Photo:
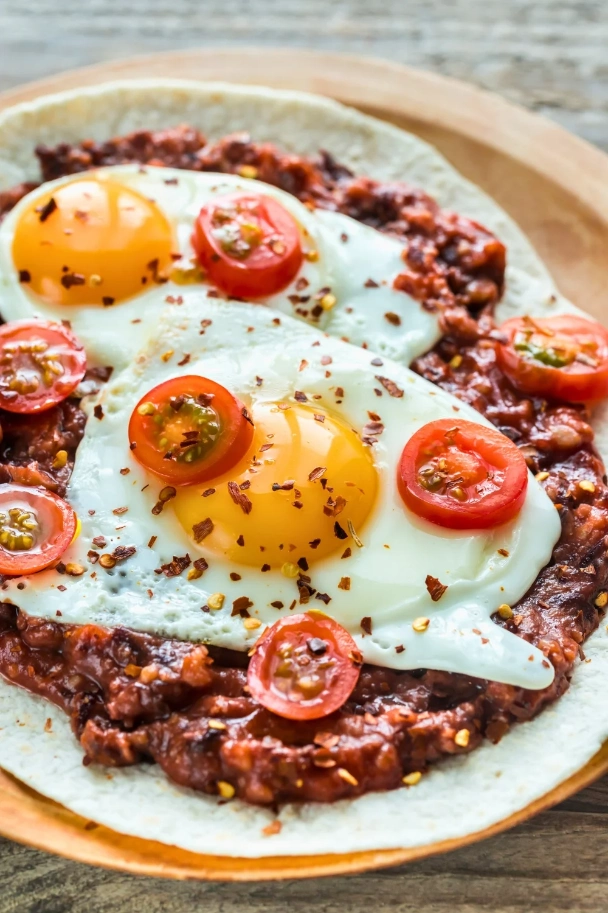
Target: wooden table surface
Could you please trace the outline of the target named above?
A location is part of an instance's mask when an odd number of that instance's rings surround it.
[[[375,55],[464,79],[537,110],[608,151],[608,2],[601,0],[406,0],[183,0],[0,0],[0,90],[62,70],[140,53],[197,46],[297,46]],[[59,859],[0,840],[0,913],[189,913],[204,906],[206,913],[284,913],[288,905],[291,913],[326,913],[400,910],[414,913],[515,913],[564,911],[602,913],[608,908],[608,783],[606,779],[525,825],[482,844],[410,866],[363,875],[308,882],[247,885],[173,883],[109,873]]]

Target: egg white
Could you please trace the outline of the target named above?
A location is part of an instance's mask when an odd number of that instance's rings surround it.
[[[67,494],[82,522],[82,533],[63,558],[65,562],[80,562],[88,571],[76,578],[50,570],[20,581],[24,589],[9,581],[4,595],[31,614],[77,623],[94,621],[245,650],[267,626],[288,612],[269,605],[277,599],[288,605],[298,594],[295,581],[274,570],[266,573],[207,554],[210,567],[199,580],[188,581],[186,574],[169,579],[153,572],[176,555],[204,556],[204,542],[197,547],[177,521],[169,503],[159,517],[150,513],[164,484],[137,464],[129,448],[127,425],[134,406],[150,388],[181,373],[198,373],[220,382],[251,407],[258,401],[290,401],[296,389],[321,397],[315,404],[340,416],[356,430],[368,422],[368,409],[379,413],[385,428],[373,450],[379,478],[379,494],[365,526],[358,531],[363,547],[349,539],[353,557],[340,559],[342,549],[310,566],[313,587],[331,597],[328,605],[314,601],[293,611],[314,607],[332,616],[351,632],[367,661],[395,669],[430,668],[465,673],[532,688],[546,687],[554,675],[540,651],[492,622],[490,616],[501,603],[513,604],[525,593],[549,559],[561,525],[552,503],[531,475],[524,508],[515,520],[490,532],[447,531],[418,519],[405,508],[396,488],[396,467],[404,443],[423,423],[446,416],[486,423],[480,415],[394,361],[381,364],[364,350],[326,336],[315,329],[257,306],[208,301],[201,293],[181,305],[166,307],[154,338],[130,368],[109,383],[102,396],[103,419],[90,415]],[[136,546],[137,553],[108,572],[86,558],[96,536],[104,536],[108,553],[117,545]],[[232,602],[245,595],[254,603],[249,613],[263,623],[257,630],[247,630],[240,617],[231,617]],[[432,601],[424,583],[428,573],[449,587],[438,602]],[[378,372],[394,381],[405,392],[401,399],[379,390]],[[202,612],[210,593],[224,593],[225,605],[220,611]],[[431,619],[425,633],[414,632],[411,622],[420,615]],[[361,618],[372,617],[372,636],[362,633]],[[331,377],[327,379],[321,356],[332,356]],[[176,365],[181,353],[191,354],[187,369]],[[337,588],[343,575],[351,577],[350,591]],[[343,402],[336,404],[335,386],[344,387]],[[128,505],[128,512],[117,516],[112,510]],[[235,569],[242,577],[237,583],[228,577]],[[201,336],[201,319],[212,321]],[[168,350],[175,353],[167,362],[161,358]],[[263,377],[262,387],[256,385],[256,374]]]
[[[278,200],[294,217],[300,228],[303,249],[319,254],[314,262],[305,259],[297,277],[286,289],[261,301],[279,311],[313,323],[325,331],[408,363],[433,346],[440,336],[437,318],[409,296],[392,288],[392,280],[403,269],[401,242],[340,213],[310,210],[294,197],[268,184],[236,176],[129,165],[103,168],[97,171],[153,200],[175,228],[176,248],[187,262],[194,254],[190,240],[193,224],[203,205],[218,195],[240,191],[266,194]],[[20,201],[0,226],[0,312],[5,321],[36,317],[55,321],[68,320],[84,345],[92,365],[112,365],[117,371],[125,367],[153,334],[167,300],[181,295],[191,288],[172,281],[150,288],[133,298],[107,307],[96,305],[55,305],[39,299],[20,281],[12,259],[12,242],[20,216],[36,197],[83,177],[79,174],[46,183]],[[322,289],[331,289],[337,304],[316,319],[310,314]],[[396,314],[402,322],[397,326],[388,322],[386,313]],[[201,283],[197,289],[211,290],[210,285]],[[372,278],[378,286],[365,285]]]

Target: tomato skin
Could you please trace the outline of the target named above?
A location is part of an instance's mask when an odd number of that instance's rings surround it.
[[[192,238],[193,247],[211,282],[228,295],[239,298],[264,298],[282,290],[294,279],[302,264],[303,256],[297,224],[289,212],[275,200],[262,194],[238,193],[216,198],[202,208],[196,220]],[[253,226],[258,232],[248,251],[231,254],[228,242],[221,240],[221,232],[230,229],[240,233],[244,223]],[[234,212],[234,217],[226,222],[224,214]]]
[[[197,375],[186,375],[166,381],[151,390],[138,402],[131,416],[128,433],[133,455],[142,465],[161,478],[179,485],[187,485],[202,482],[224,473],[240,460],[250,446],[253,435],[253,427],[243,404],[232,395],[227,389],[211,380]],[[219,419],[220,431],[216,441],[204,458],[189,463],[178,459],[166,459],[167,447],[158,447],[158,427],[154,422],[154,415],[143,414],[140,410],[148,404],[166,410],[170,400],[188,395],[193,398],[209,396],[211,409]],[[179,410],[174,414],[179,417]]]
[[[268,628],[256,644],[248,669],[248,686],[253,697],[267,709],[284,718],[294,720],[306,720],[317,719],[329,715],[342,706],[351,694],[358,680],[360,671],[360,654],[350,634],[335,621],[321,613],[313,611],[284,617]],[[299,655],[304,654],[308,662],[305,666],[293,667],[307,677],[313,675],[319,666],[322,673],[322,689],[312,697],[292,698],[286,693],[287,678],[276,674],[277,666],[285,660],[276,652],[287,645]],[[307,644],[315,643],[315,638],[325,643],[326,651],[316,655]],[[323,664],[331,661],[331,668],[322,669]],[[284,689],[277,687],[277,682],[283,683]]]
[[[524,457],[513,442],[496,430],[473,422],[449,419],[444,419],[428,423],[418,430],[404,446],[398,470],[397,481],[400,494],[407,507],[417,515],[439,526],[452,529],[484,529],[496,527],[511,520],[522,508],[526,495],[529,475]],[[466,498],[460,501],[448,493],[426,489],[420,482],[420,470],[433,459],[440,460],[444,456],[448,461],[447,471],[462,478],[462,469],[471,475],[470,482],[455,486],[466,493]],[[489,492],[478,493],[478,486],[487,485],[486,479],[476,478],[476,472],[493,474]]]
[[[497,353],[498,363],[515,388],[525,394],[577,403],[593,402],[608,396],[608,331],[598,323],[576,315],[560,315],[550,318],[539,318],[532,321],[528,318],[513,318],[505,322],[499,329],[509,338],[507,344],[498,344]],[[514,343],[524,335],[548,347],[558,337],[567,346],[579,347],[579,343],[586,343],[583,355],[591,353],[598,366],[578,361],[559,367],[544,363],[515,349]],[[541,330],[546,330],[552,335],[544,337]]]
[[[71,331],[62,325],[47,321],[26,319],[7,323],[0,327],[0,407],[13,413],[32,414],[47,410],[61,402],[73,392],[84,376],[86,369],[86,355],[83,347]],[[49,373],[53,381],[49,384],[43,379],[44,367],[36,364],[27,352],[10,353],[6,348],[15,345],[24,346],[28,344],[47,345],[51,367],[64,369],[62,374]],[[31,376],[34,372],[38,379],[38,388],[25,393],[9,389],[9,384],[15,377],[15,369],[25,371]],[[47,353],[33,352],[33,358],[47,357]]]
[[[15,506],[32,512],[40,522],[42,539],[29,550],[11,550],[0,543],[0,573],[13,576],[33,573],[55,565],[74,538],[77,528],[77,518],[71,506],[61,498],[44,488],[32,488],[11,483],[0,485],[0,512],[6,516],[9,509]],[[3,521],[0,525],[0,533],[4,530],[6,525]]]

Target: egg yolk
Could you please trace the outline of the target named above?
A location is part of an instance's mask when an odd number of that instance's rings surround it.
[[[227,473],[203,485],[182,487],[173,503],[178,520],[204,553],[222,555],[235,565],[244,564],[266,570],[281,570],[290,577],[327,555],[356,546],[350,534],[352,529],[359,534],[373,506],[377,489],[377,475],[370,451],[351,428],[336,416],[317,412],[307,406],[265,403],[256,405],[252,411],[255,428],[252,446],[242,460]]]
[[[23,283],[28,285],[35,294],[52,303],[69,305],[96,304],[108,306],[132,297],[158,282],[162,283],[172,261],[173,235],[170,223],[153,202],[132,189],[100,176],[88,176],[73,181],[35,198],[21,214],[16,227],[12,249],[13,261]]]

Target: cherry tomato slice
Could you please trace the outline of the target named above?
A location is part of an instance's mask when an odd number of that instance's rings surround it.
[[[197,375],[187,375],[169,380],[152,389],[138,403],[131,416],[128,433],[134,457],[155,475],[179,485],[198,483],[222,474],[238,462],[250,446],[253,434],[253,427],[244,405],[225,388],[211,380]]]
[[[19,320],[0,326],[0,407],[10,412],[31,414],[49,409],[62,401],[73,392],[83,378],[86,368],[86,355],[82,346],[70,330],[60,324],[39,320]]]
[[[57,563],[74,538],[77,526],[76,515],[69,504],[45,488],[34,488],[8,483],[0,485],[0,574],[17,575],[34,573]]]
[[[313,611],[280,619],[268,629],[256,644],[248,669],[248,686],[253,697],[263,706],[282,717],[294,720],[316,719],[329,715],[343,705],[353,691],[359,677],[361,656],[351,635],[333,619],[320,613]]]
[[[228,295],[241,298],[260,298],[269,296],[283,289],[293,280],[300,268],[303,257],[298,227],[291,214],[272,198],[255,194],[234,194],[216,198],[202,208],[196,221],[192,238],[193,246],[211,282]]]
[[[505,322],[499,329],[508,336],[508,343],[499,345],[497,351],[499,365],[515,387],[526,394],[559,399],[575,403],[592,402],[608,395],[608,331],[598,323],[576,315],[560,315],[550,318],[514,318]]]
[[[398,488],[407,507],[419,516],[440,526],[453,529],[483,529],[498,526],[513,518],[522,509],[528,485],[528,472],[524,457],[512,441],[496,430],[473,422],[445,419],[428,423],[416,432],[404,446],[398,472]]]

